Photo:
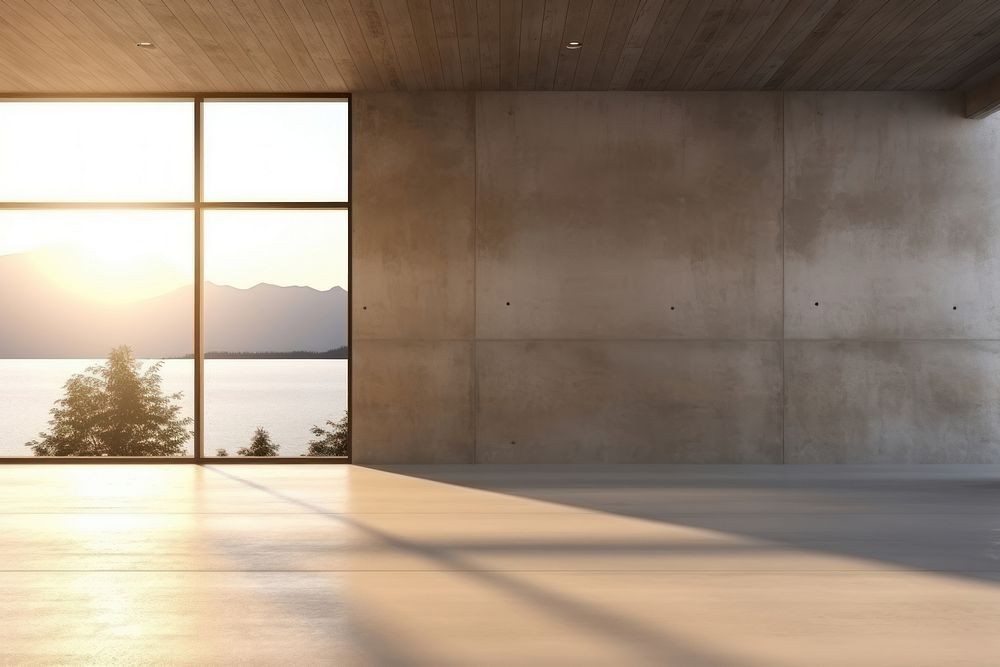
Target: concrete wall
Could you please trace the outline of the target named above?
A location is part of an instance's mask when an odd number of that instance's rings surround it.
[[[865,93],[820,94],[798,93],[785,96],[785,414],[786,461],[809,463],[846,462],[1000,462],[1000,349],[994,341],[1000,337],[1000,120],[966,120],[960,95]]]
[[[357,95],[353,101],[352,302],[352,436],[356,461],[462,463],[475,461],[475,343],[474,339],[475,283],[475,99],[464,92],[397,95]]]
[[[354,455],[357,462],[945,462],[1000,461],[1000,341],[1000,228],[1000,120],[964,120],[959,97],[947,94],[825,93],[379,93],[354,96],[354,395]]]

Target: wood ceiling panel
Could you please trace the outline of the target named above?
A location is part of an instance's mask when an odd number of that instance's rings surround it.
[[[522,0],[503,0],[499,5],[499,43],[500,77],[499,89],[513,89],[517,87]]]
[[[682,61],[685,53],[696,36],[703,19],[711,6],[708,2],[700,0],[691,0],[686,6],[661,53],[645,86],[646,90],[666,90],[673,73]]]
[[[37,59],[31,55],[33,40],[38,33],[30,27],[20,23],[9,23],[10,18],[0,17],[0,29],[4,30],[6,39],[0,43],[0,57],[10,65],[3,68],[10,77],[23,82],[26,86],[32,81],[46,76],[55,68],[52,78],[56,85],[72,86],[74,79],[72,73],[58,70],[59,61],[55,53],[46,53],[44,49]]]
[[[332,17],[333,22],[338,29],[344,50],[348,53],[361,74],[365,83],[365,90],[378,90],[385,89],[388,85],[383,79],[380,71],[375,62],[354,11],[349,2],[345,2],[338,0],[309,0],[317,5],[325,5]],[[322,14],[321,10],[317,9],[318,13]]]
[[[942,22],[948,14],[960,9],[953,5],[934,0],[923,12],[912,12],[901,18],[899,22],[901,26],[890,38],[879,41],[879,48],[873,50],[869,59],[847,80],[841,83],[840,88],[863,89],[875,87],[867,82],[872,79],[879,80],[897,69],[901,63],[910,58],[920,57],[920,53],[914,50],[918,47],[913,43],[925,30]]]
[[[689,0],[667,0],[662,6],[646,43],[633,71],[628,88],[634,90],[641,90],[645,89],[655,73],[658,64],[666,46],[672,42],[672,38],[677,26],[689,4]]]
[[[942,90],[971,87],[1000,74],[1000,4],[995,0],[0,0],[0,93],[243,91],[251,92],[475,89],[574,90],[876,89],[881,90]],[[582,50],[565,49],[570,40],[583,41]],[[137,49],[136,42],[154,42],[154,49]]]
[[[894,58],[881,70],[874,73],[865,84],[869,87],[879,89],[886,87],[893,89],[906,89],[905,84],[909,77],[931,70],[943,53],[940,49],[946,47],[949,51],[968,31],[974,31],[977,22],[984,19],[984,11],[991,7],[996,8],[995,0],[986,0],[976,8],[956,7],[939,21],[929,26],[910,43],[905,51]]]
[[[208,0],[189,0],[186,7],[178,6],[172,9],[175,16],[196,40],[213,62],[226,63],[221,68],[228,80],[252,87],[258,85],[266,85],[257,67],[242,48],[234,36],[232,30]],[[123,44],[127,44],[127,36],[122,35],[119,41]]]
[[[519,51],[517,88],[524,90],[533,90],[535,86],[541,40],[542,25],[544,18],[544,3],[540,0],[527,0],[522,3],[521,20],[518,45]]]
[[[100,20],[103,16],[103,12],[97,11],[83,12],[68,0],[49,0],[48,4],[53,9],[60,20],[74,25],[81,40],[81,46],[94,50],[97,59],[117,65],[122,71],[122,75],[140,87],[156,85],[156,78],[143,67],[141,56],[132,46],[116,39],[114,30],[106,32],[101,28],[106,24]]]
[[[385,86],[388,90],[401,90],[407,88],[393,46],[389,37],[385,18],[378,0],[351,0],[350,2],[368,47]]]
[[[494,90],[500,88],[500,8],[501,0],[482,0],[479,4],[478,21],[480,76],[480,86],[486,89]]]
[[[360,78],[355,67],[350,68],[350,73],[354,73],[353,80],[357,83],[351,84],[340,70],[319,26],[301,0],[283,0],[279,3],[283,8],[287,19],[292,24],[291,39],[298,39],[293,48],[297,50],[302,49],[309,57],[304,59],[318,72],[327,88],[348,87],[360,84]],[[275,19],[280,20],[282,16],[275,11]],[[210,6],[216,0],[205,0]],[[328,36],[333,37],[332,32],[327,30]]]
[[[458,41],[463,77],[464,88],[473,90],[481,88],[481,71],[477,9],[476,0],[454,0],[455,14]]]
[[[408,12],[412,20],[414,37],[419,52],[419,56],[427,88],[437,90],[445,87],[442,63],[440,57],[432,12],[429,0],[408,0]],[[360,88],[350,88],[355,90]]]
[[[568,0],[546,0],[539,45],[538,67],[536,73],[535,89],[550,90],[554,89],[554,83],[559,52],[563,49],[563,35],[568,9]]]
[[[826,14],[811,34],[782,65],[768,83],[768,87],[794,89],[803,87],[822,65],[835,53],[842,52],[844,44],[858,33],[881,7],[878,3],[861,3],[857,0],[840,0],[834,8]]]
[[[54,34],[49,32],[49,23],[37,13],[37,9],[22,0],[8,0],[0,5],[4,9],[0,16],[0,30],[11,39],[6,46],[11,51],[23,52],[25,46],[32,50],[36,44],[46,57],[45,63],[35,63],[44,67],[43,73],[50,68],[59,69],[60,62],[66,62],[65,75],[70,86],[74,80],[90,90],[99,90],[103,77],[110,75],[106,72],[100,74],[93,69],[94,64],[89,62],[89,54],[60,33]],[[7,73],[13,74],[13,68],[8,68]],[[0,53],[4,52],[4,46],[0,44]]]
[[[158,45],[173,42],[177,48],[170,51],[175,59],[181,53],[182,62],[205,83],[223,90],[237,90],[245,79],[232,73],[231,62],[213,59],[211,54],[206,52],[196,36],[185,27],[169,7],[162,2],[147,0],[130,0],[125,6],[136,13],[136,18],[143,26],[147,27],[149,40]],[[254,27],[257,32],[270,31],[262,17],[261,24]],[[114,68],[119,63],[110,59],[101,59]],[[308,85],[301,77],[293,85]]]
[[[899,43],[901,49],[911,37],[907,34],[910,28],[918,18],[938,4],[939,0],[904,0],[904,5],[888,18],[883,28],[875,33],[871,41],[867,42],[837,70],[829,72],[827,80],[818,85],[824,89],[841,90],[856,86],[874,58],[881,57],[888,58],[895,44]],[[877,44],[879,48],[872,48],[872,44]]]
[[[750,55],[765,36],[772,25],[785,9],[789,0],[763,0],[746,22],[735,42],[716,69],[710,76],[706,88],[712,90],[723,90],[735,87],[732,82],[742,71],[745,63]]]
[[[374,64],[369,61],[355,62],[346,45],[345,37],[341,32],[327,4],[321,0],[304,0],[304,6],[309,18],[314,24],[322,42],[325,46],[334,66],[342,77],[345,86],[351,89],[363,88],[366,84],[366,77],[362,70],[362,66],[374,68]],[[370,79],[377,82],[377,75]],[[224,8],[224,3],[220,3]]]
[[[308,15],[296,0],[256,0],[256,4],[292,62],[309,87],[333,87],[345,85],[314,25],[309,25]]]
[[[670,75],[666,80],[666,87],[679,90],[686,88],[688,81],[700,65],[716,40],[718,33],[723,29],[726,20],[734,10],[735,0],[712,0],[712,3],[704,3],[706,10],[702,15],[698,29],[694,32],[693,37],[687,45],[680,58],[675,64]]]
[[[410,16],[409,8],[405,2],[386,2],[381,4],[386,23],[386,30],[404,76],[408,89],[427,89],[427,83],[421,61],[420,53],[415,34],[415,29]]]
[[[635,18],[641,0],[617,0],[605,33],[600,55],[590,84],[592,89],[603,90],[609,90],[614,73],[622,53],[629,30]]]
[[[167,6],[160,2],[149,2],[145,0],[118,0],[120,5],[145,32],[135,37],[135,41],[149,41],[156,45],[156,52],[149,52],[149,56],[176,63],[190,78],[208,89],[231,90],[239,89],[237,83],[224,72],[221,64],[215,63]],[[269,57],[276,65],[287,88],[294,89],[307,84],[295,69],[294,65],[263,15],[252,0],[233,0],[238,11],[263,46]]]
[[[567,49],[562,46],[572,41],[584,42],[586,30],[590,15],[592,4],[591,0],[575,0],[568,5],[559,52],[553,89],[558,90],[567,90],[572,89],[581,52],[579,49]]]
[[[759,8],[762,0],[735,0],[727,5],[716,36],[707,46],[703,57],[685,81],[685,88],[695,90],[707,88],[714,74],[719,70],[722,63],[749,24],[750,19]]]
[[[641,0],[627,33],[624,44],[611,80],[611,89],[622,90],[628,89],[629,84],[644,50],[664,4],[664,0]]]
[[[837,6],[839,0],[814,0],[808,3],[793,3],[789,5],[802,7],[798,12],[785,14],[786,17],[795,16],[795,20],[784,23],[776,23],[780,28],[776,30],[773,37],[774,46],[747,82],[746,86],[753,89],[762,88],[776,88],[770,81],[785,62],[799,53],[799,46],[814,33],[823,22],[827,14]]]
[[[453,0],[432,0],[432,15],[434,23],[439,55],[442,65],[442,78],[446,89],[457,90],[464,88],[461,54],[459,48],[458,31]]]
[[[941,89],[949,90],[954,89],[967,91],[992,79],[1000,74],[1000,43],[979,57],[965,69],[954,73],[949,73],[949,78],[941,85]]]
[[[272,58],[260,37],[232,0],[215,0],[211,3],[204,3],[203,12],[214,11],[233,37],[230,48],[243,51],[244,56],[236,55],[237,61],[244,62],[245,71],[253,71],[253,80],[258,81],[270,91],[288,90],[290,86],[279,67]],[[120,26],[129,26],[133,34],[139,28],[124,9],[114,3],[105,3],[106,11],[110,11],[110,5],[123,10],[114,15]],[[173,57],[161,59],[168,63],[173,62]],[[248,60],[252,65],[245,64]]]
[[[879,7],[837,48],[825,57],[817,69],[811,73],[802,86],[811,89],[820,89],[826,86],[833,77],[846,71],[852,71],[862,64],[869,43],[874,40],[888,27],[897,23],[903,12],[914,6],[914,0],[888,0]],[[791,76],[787,87],[792,88],[792,81],[800,77],[797,72]]]
[[[589,90],[601,51],[599,46],[603,43],[610,19],[614,4],[605,0],[593,0],[585,29],[583,42],[584,47],[577,52],[577,60],[572,89],[579,90]]]
[[[917,90],[927,87],[934,88],[953,76],[956,71],[961,72],[979,57],[990,50],[994,45],[984,38],[1000,29],[1000,3],[993,3],[993,14],[987,17],[978,15],[971,16],[963,29],[956,32],[953,39],[944,44],[935,45],[935,59],[918,68],[911,67],[907,70],[909,75],[898,87]],[[960,54],[945,61],[944,56],[949,52]]]
[[[92,12],[88,14],[100,28],[101,32],[111,35],[119,44],[130,46],[135,40],[131,37],[137,32],[141,33],[143,28],[134,21],[131,16],[122,6],[115,2],[102,3],[100,12]],[[176,65],[172,59],[158,59],[147,51],[137,55],[133,49],[127,49],[130,56],[140,55],[139,64],[150,73],[154,81],[161,82],[165,77],[179,87],[193,83],[185,71]],[[169,40],[164,46],[171,49],[175,55],[178,51],[176,44]],[[78,52],[87,58],[91,58],[87,51],[74,44]]]

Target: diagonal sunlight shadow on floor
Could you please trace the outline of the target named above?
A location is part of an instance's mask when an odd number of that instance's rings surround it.
[[[756,663],[745,655],[731,658],[720,654],[717,650],[692,646],[690,641],[671,635],[666,622],[655,626],[609,612],[598,606],[562,595],[517,578],[510,573],[478,567],[450,548],[403,538],[344,513],[330,511],[318,504],[298,498],[258,482],[212,466],[205,466],[207,470],[337,523],[355,528],[380,541],[389,548],[417,555],[440,565],[441,570],[476,581],[507,597],[546,611],[579,627],[580,632],[604,636],[643,664],[679,664],[699,666],[733,667],[737,665],[751,667]]]
[[[865,561],[874,565],[1000,583],[1000,466],[739,466],[627,465],[605,466],[540,465],[524,466],[490,465],[454,466],[371,466],[373,470],[519,498],[749,538],[756,545],[771,544],[805,552]]]

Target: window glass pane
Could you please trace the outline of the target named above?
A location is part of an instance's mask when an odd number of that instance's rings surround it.
[[[192,211],[150,210],[2,210],[0,216],[0,310],[4,317],[0,340],[0,456],[65,455],[109,456],[192,455],[191,418],[193,411],[193,215]]]
[[[204,193],[205,201],[228,202],[273,201],[321,201],[342,202],[348,200],[348,104],[343,100],[279,101],[207,101],[203,108]]]
[[[193,101],[5,101],[0,104],[0,200],[14,202],[193,201]]]
[[[204,213],[205,247],[205,455],[252,456],[346,455],[345,420],[348,403],[348,331],[348,219],[345,211],[281,210],[209,210]]]

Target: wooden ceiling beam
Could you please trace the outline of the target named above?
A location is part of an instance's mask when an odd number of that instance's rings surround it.
[[[966,92],[965,98],[966,116],[972,119],[979,119],[987,117],[1000,109],[1000,74],[992,79]]]

